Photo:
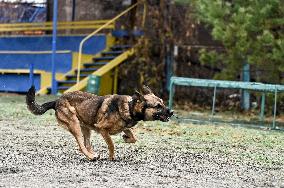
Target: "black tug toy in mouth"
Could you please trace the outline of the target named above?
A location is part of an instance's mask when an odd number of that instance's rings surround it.
[[[173,115],[173,111],[168,110],[168,112],[166,113],[161,113],[163,112],[154,114],[154,120],[158,120],[164,122],[168,122],[169,121],[171,116]]]

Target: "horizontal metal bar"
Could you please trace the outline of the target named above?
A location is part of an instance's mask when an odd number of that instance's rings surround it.
[[[0,73],[3,74],[28,74],[30,73],[30,69],[0,69]],[[45,71],[39,70],[34,70],[34,74],[40,74],[45,73]]]
[[[29,25],[31,26],[20,27],[16,26],[18,27],[0,27],[0,30],[9,29],[22,29],[37,28],[52,28],[52,25]],[[105,23],[101,23],[97,24],[65,24],[67,25],[63,24],[59,24],[58,26],[63,27],[97,27],[102,25]],[[110,25],[108,26],[110,27],[114,27],[114,24]]]
[[[52,27],[52,25],[40,24],[31,24],[33,25],[17,26],[18,25],[12,26],[1,26],[0,24],[0,29],[5,29],[22,28],[29,28],[46,27]],[[79,27],[88,26],[92,27],[96,26],[100,26],[104,24],[105,23],[89,23],[77,24],[73,23],[71,24],[58,24],[58,26],[65,27],[69,27],[73,26],[73,27],[77,26]],[[113,27],[114,27],[114,24],[109,25]]]
[[[0,51],[0,54],[10,54],[8,55],[13,54],[50,54],[53,52],[51,51]],[[59,54],[71,53],[73,51],[67,50],[59,50],[55,52]]]
[[[51,26],[44,26],[40,27],[27,27],[9,28],[0,28],[0,32],[6,32],[21,31],[25,31],[42,30],[51,30],[54,28]],[[75,29],[96,29],[101,27],[103,25],[72,25],[68,25],[64,26],[60,25],[57,28],[57,30]],[[103,29],[114,29],[114,25],[108,25],[110,26],[107,26]]]
[[[0,28],[3,27],[12,27],[27,26],[31,26],[35,25],[33,26],[44,25],[51,25],[54,23],[52,22],[34,22],[30,23],[10,23],[0,24]],[[75,24],[77,25],[84,24],[82,25],[87,24],[103,24],[109,21],[110,20],[93,20],[89,21],[81,21],[65,22],[58,22],[59,25],[73,25]]]
[[[188,78],[182,77],[171,77],[171,82],[176,85],[192,86],[205,87],[216,87],[220,88],[239,89],[254,90],[259,91],[274,92],[276,88],[278,92],[283,92],[284,90],[284,85],[265,84],[263,83],[255,82],[251,82],[231,81],[216,80],[202,79]]]

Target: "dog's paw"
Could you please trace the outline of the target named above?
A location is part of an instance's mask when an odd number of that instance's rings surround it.
[[[128,135],[124,135],[122,136],[125,142],[128,143],[135,143],[136,141],[136,139],[131,137],[126,136]]]
[[[92,161],[96,161],[100,159],[100,155],[96,156],[89,160]]]
[[[131,137],[128,137],[125,133],[122,137],[124,138],[122,139],[126,139]]]
[[[127,143],[129,143],[130,137],[128,137],[128,136],[124,134],[123,136],[122,136],[124,141]]]
[[[113,156],[109,156],[109,160],[111,161],[115,161],[115,157]]]

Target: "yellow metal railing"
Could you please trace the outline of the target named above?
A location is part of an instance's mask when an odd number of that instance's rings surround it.
[[[142,23],[144,26],[146,12],[145,9],[146,6],[144,0],[140,0],[142,1],[139,1],[135,4],[131,6],[124,11],[119,14],[115,17],[107,22],[99,28],[93,32],[91,33],[87,36],[80,42],[79,49],[78,61],[77,74],[77,84],[78,84],[80,80],[80,76],[81,60],[83,46],[86,41],[99,32],[103,29],[107,27],[112,24],[114,24],[115,21],[124,15],[137,6],[142,2],[144,2],[144,6],[143,19]]]
[[[133,49],[129,49],[112,60],[107,64],[102,67],[96,71],[91,74],[94,75],[101,77],[108,72],[116,67],[123,62],[130,56],[134,54],[134,49],[132,48]],[[81,90],[86,86],[88,81],[88,77],[87,77],[83,79],[78,83],[77,83],[64,92],[65,93],[74,91]],[[115,84],[114,87],[117,87]]]
[[[103,29],[114,29],[114,25],[115,26],[113,22],[107,25],[105,24],[110,22],[108,21],[110,20],[94,20],[92,21],[83,21],[63,22],[58,22],[57,26],[57,30],[61,30],[72,29],[76,30],[85,29],[96,29],[100,28],[104,25]],[[53,29],[52,22],[35,22],[33,23],[22,23],[4,24],[0,24],[0,32],[11,32],[30,31],[46,31],[51,30]]]

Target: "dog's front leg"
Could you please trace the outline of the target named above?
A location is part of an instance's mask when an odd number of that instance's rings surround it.
[[[103,129],[101,129],[100,132],[108,146],[109,154],[109,160],[114,160],[114,145],[110,135],[107,130]]]
[[[135,143],[137,140],[133,133],[133,130],[129,128],[130,129],[126,129],[122,131],[126,134],[122,136],[124,137],[123,138],[126,143]]]

